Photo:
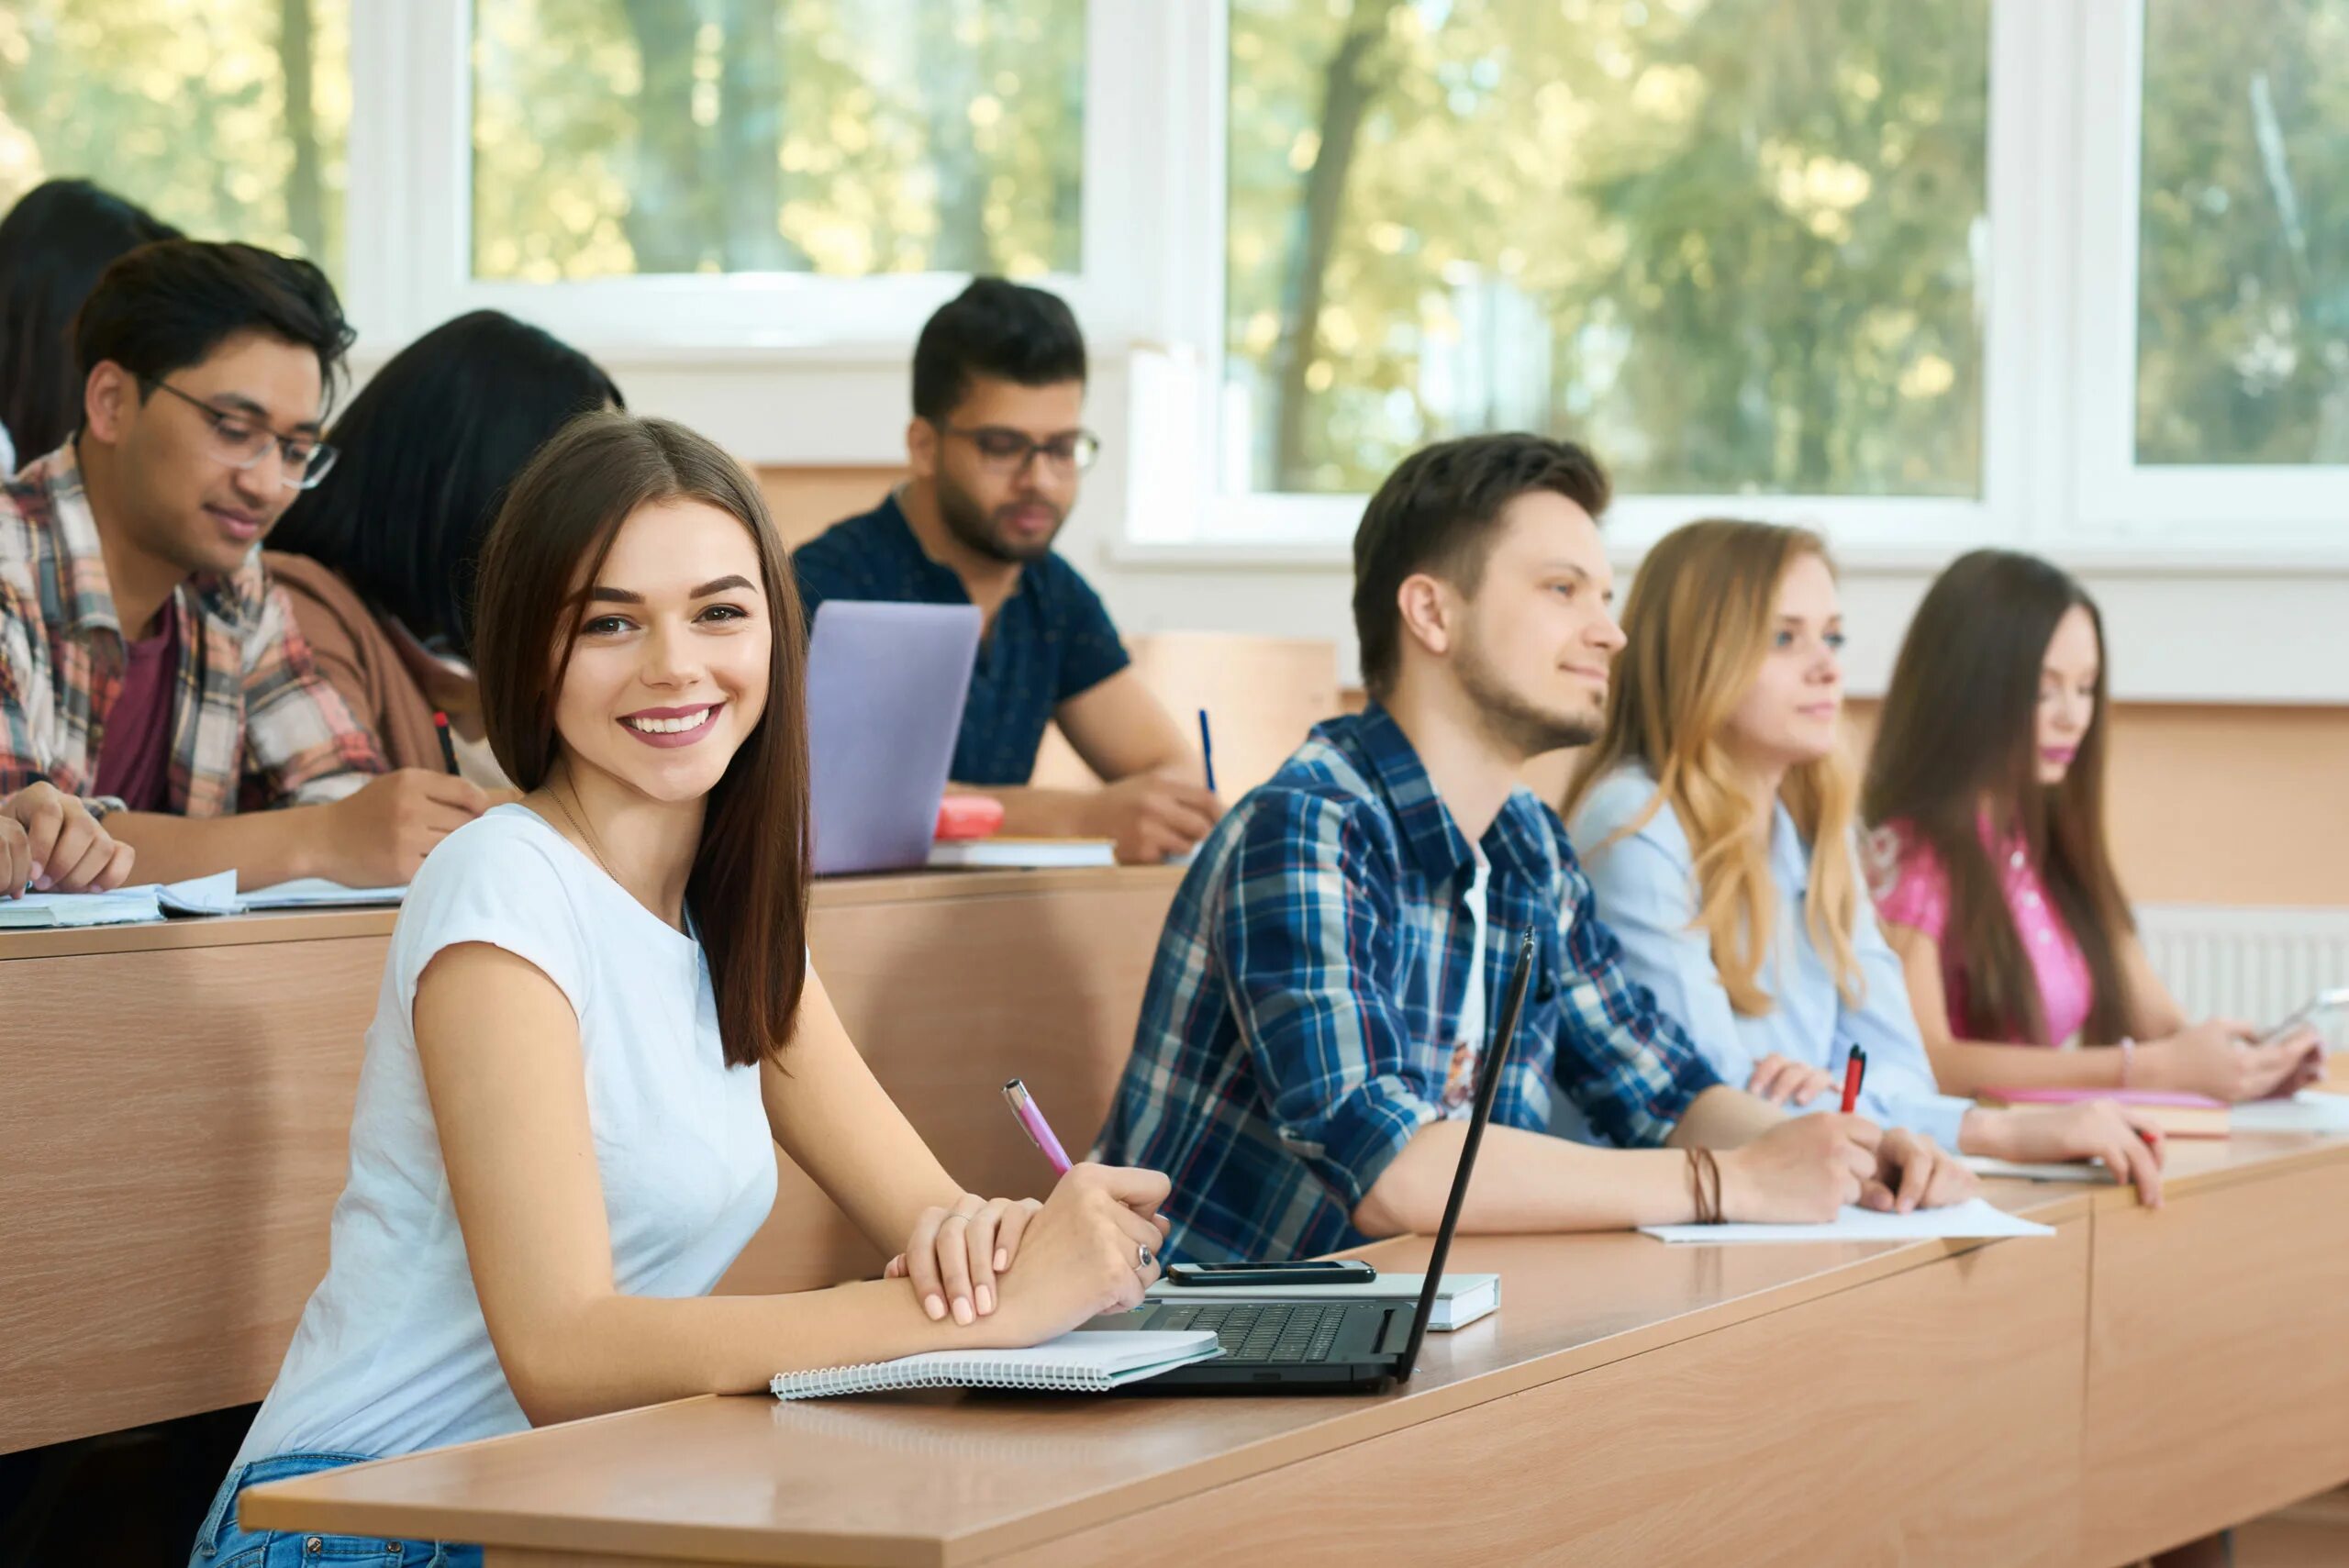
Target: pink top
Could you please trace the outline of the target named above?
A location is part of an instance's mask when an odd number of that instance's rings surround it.
[[[1987,822],[1983,836],[1999,866],[2009,908],[2035,972],[2050,1040],[2043,1042],[2012,1038],[2012,1043],[2070,1044],[2086,1022],[2093,1004],[2094,985],[2084,955],[2049,899],[2019,835],[2001,846],[1991,845]],[[1876,829],[1866,840],[1865,855],[1880,920],[1920,931],[1939,945],[1950,1029],[1956,1036],[1965,1036],[1965,966],[1944,938],[1950,912],[1947,873],[1933,848],[1913,838],[1901,823]]]

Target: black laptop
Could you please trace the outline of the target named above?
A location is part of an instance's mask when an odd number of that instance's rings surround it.
[[[1430,1320],[1483,1133],[1489,1121],[1503,1065],[1513,1041],[1532,971],[1536,938],[1530,930],[1523,939],[1508,984],[1501,1019],[1480,1067],[1471,1118],[1453,1183],[1428,1263],[1421,1297],[1408,1313],[1399,1303],[1281,1297],[1273,1286],[1259,1299],[1187,1304],[1177,1298],[1152,1302],[1134,1311],[1093,1319],[1087,1329],[1215,1330],[1224,1353],[1219,1357],[1182,1366],[1130,1385],[1135,1394],[1174,1389],[1373,1391],[1409,1380]]]

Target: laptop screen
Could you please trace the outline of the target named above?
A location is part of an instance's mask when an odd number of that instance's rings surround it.
[[[1497,1097],[1498,1081],[1518,1027],[1536,957],[1537,934],[1529,929],[1522,938],[1508,987],[1503,1011],[1493,1040],[1481,1063],[1475,1093],[1473,1111],[1446,1207],[1427,1266],[1425,1281],[1410,1335],[1397,1373],[1397,1381],[1408,1381],[1413,1373],[1441,1286],[1443,1269],[1467,1191],[1477,1151]]]

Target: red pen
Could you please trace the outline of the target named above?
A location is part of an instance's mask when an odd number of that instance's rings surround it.
[[[1865,1075],[1866,1058],[1865,1050],[1854,1043],[1848,1056],[1841,1103],[1841,1114],[1849,1115],[1854,1114]]]

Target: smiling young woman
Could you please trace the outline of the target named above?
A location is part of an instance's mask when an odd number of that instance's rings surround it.
[[[487,730],[502,767],[526,795],[447,837],[416,877],[395,929],[354,1110],[351,1179],[334,1214],[329,1268],[195,1547],[193,1564],[301,1562],[308,1540],[243,1532],[235,1522],[236,1494],[253,1483],[698,1393],[756,1391],[774,1373],[887,1359],[929,1349],[1028,1346],[1139,1297],[1157,1274],[1164,1176],[1081,1164],[1043,1202],[982,1199],[958,1185],[872,1078],[806,960],[807,785],[800,612],[782,544],[754,485],[723,452],[682,427],[607,412],[584,416],[552,439],[518,480],[484,550],[477,649]],[[785,1296],[707,1295],[773,1207],[777,1142],[895,1262],[887,1277]],[[475,1549],[341,1541],[326,1553],[477,1563]]]

